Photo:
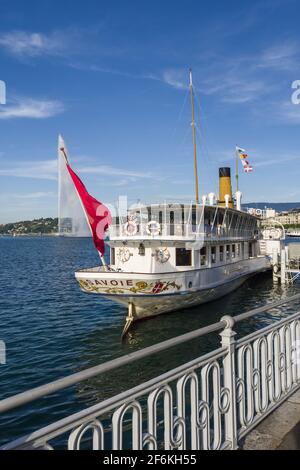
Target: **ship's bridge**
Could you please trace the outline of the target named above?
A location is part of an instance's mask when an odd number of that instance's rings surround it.
[[[144,205],[140,205],[128,211],[127,217],[116,217],[109,230],[110,240],[143,240],[152,239],[167,240],[195,240],[196,238],[206,240],[248,240],[256,238],[258,234],[258,222],[257,218],[247,213],[227,207],[196,204],[163,203],[165,204]]]

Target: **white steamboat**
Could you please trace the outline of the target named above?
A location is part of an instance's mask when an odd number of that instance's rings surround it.
[[[110,265],[81,270],[75,274],[82,290],[89,293],[97,293],[129,307],[125,332],[132,321],[168,312],[193,306],[216,299],[237,289],[248,277],[271,268],[269,257],[261,253],[259,242],[260,235],[258,218],[241,210],[241,193],[237,191],[235,208],[231,189],[230,168],[220,168],[220,188],[218,200],[212,193],[199,204],[194,111],[194,100],[192,78],[190,73],[190,87],[192,110],[192,125],[194,149],[194,167],[196,192],[195,203],[187,204],[171,204],[167,203],[134,207],[125,217],[119,216],[109,228]]]
[[[260,253],[258,219],[254,216],[230,207],[232,201],[228,200],[227,207],[222,206],[216,201],[214,205],[198,204],[161,204],[149,206],[141,206],[129,211],[127,219],[117,219],[115,225],[110,227],[110,265],[76,271],[76,277],[82,290],[86,292],[101,294],[129,307],[130,316],[134,319],[139,319],[200,304],[224,296],[237,288],[251,275],[270,269],[270,262],[267,256]],[[229,167],[220,171],[228,174]]]

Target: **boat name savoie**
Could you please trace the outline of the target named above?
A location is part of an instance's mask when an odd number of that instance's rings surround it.
[[[97,285],[108,286],[110,286],[108,285],[116,287],[123,286],[121,287],[128,286],[133,286],[133,280],[116,280],[112,279],[114,280],[95,280],[94,279],[93,284]]]

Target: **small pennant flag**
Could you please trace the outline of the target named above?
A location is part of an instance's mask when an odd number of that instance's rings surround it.
[[[253,171],[253,167],[250,164],[248,160],[248,156],[245,150],[237,146],[236,147],[236,152],[242,163],[244,170],[245,173],[250,173]]]

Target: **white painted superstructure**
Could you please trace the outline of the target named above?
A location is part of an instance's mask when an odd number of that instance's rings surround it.
[[[191,98],[193,151],[195,186],[195,202],[190,204],[170,204],[140,205],[129,211],[125,217],[118,216],[110,227],[110,264],[76,272],[76,277],[83,291],[103,295],[129,307],[126,328],[133,320],[147,317],[200,304],[220,297],[234,290],[253,274],[267,270],[272,266],[267,252],[261,254],[259,240],[259,221],[258,216],[241,211],[241,193],[238,186],[238,161],[240,157],[236,153],[236,210],[232,195],[230,167],[219,168],[219,198],[213,192],[203,196],[201,205],[199,195],[194,94],[192,74],[190,69],[189,80],[189,89]]]
[[[235,209],[218,205],[208,206],[197,204],[169,204],[165,203],[149,206],[140,206],[128,212],[127,218],[118,217],[110,228],[110,262],[109,266],[87,269],[76,272],[76,278],[84,292],[96,293],[108,297],[119,303],[130,306],[134,319],[139,319],[200,304],[220,297],[234,290],[253,274],[264,271],[271,267],[268,255],[261,254],[259,242],[260,234],[257,217]]]

